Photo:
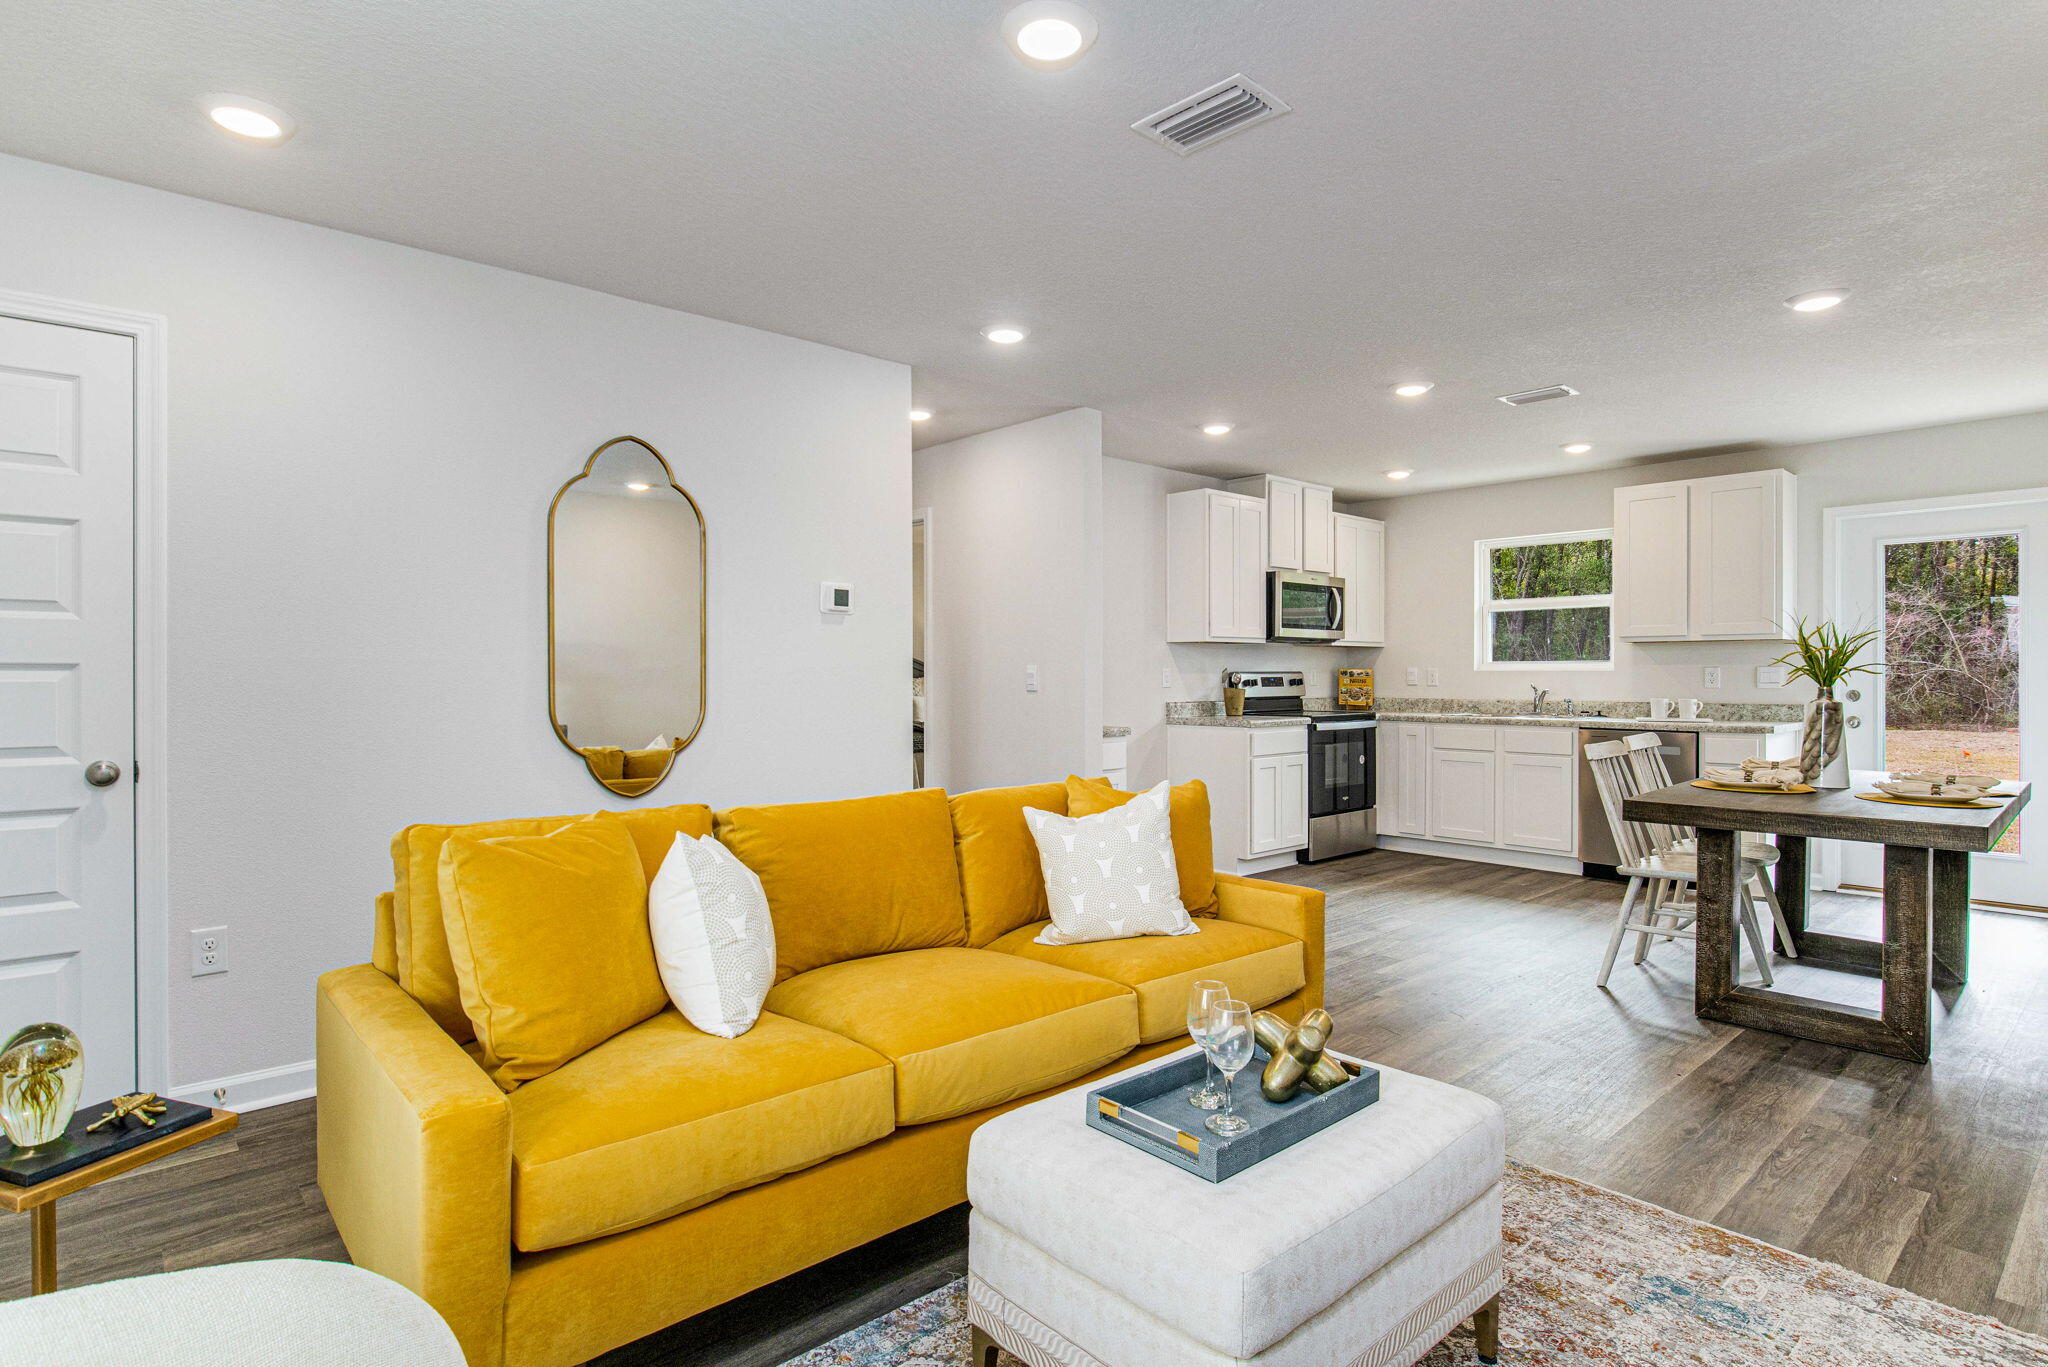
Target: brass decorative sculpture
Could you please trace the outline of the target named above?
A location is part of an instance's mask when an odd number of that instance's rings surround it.
[[[1263,1011],[1254,1014],[1254,1035],[1270,1056],[1261,1076],[1261,1092],[1266,1099],[1279,1105],[1292,1100],[1303,1086],[1320,1095],[1350,1080],[1352,1075],[1343,1063],[1325,1053],[1335,1022],[1328,1012],[1319,1008],[1306,1013],[1298,1025],[1291,1027],[1274,1013]]]
[[[156,1122],[154,1117],[166,1113],[168,1107],[151,1091],[115,1097],[111,1103],[112,1109],[86,1127],[89,1134],[109,1125],[119,1128],[126,1128],[125,1122],[132,1118],[141,1120],[146,1127],[154,1128]]]

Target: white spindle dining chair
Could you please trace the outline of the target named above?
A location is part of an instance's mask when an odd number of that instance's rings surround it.
[[[1605,988],[1625,934],[1637,934],[1634,963],[1644,962],[1653,939],[1696,939],[1696,900],[1679,898],[1680,889],[1692,890],[1697,881],[1696,855],[1688,828],[1629,821],[1622,817],[1622,803],[1630,796],[1671,784],[1654,735],[1637,735],[1614,741],[1592,743],[1584,748],[1621,860],[1619,872],[1629,880],[1596,983]],[[1765,987],[1772,984],[1769,950],[1755,915],[1753,886],[1769,888],[1761,870],[1778,855],[1770,843],[1748,836],[1741,837],[1737,893],[1737,920]]]

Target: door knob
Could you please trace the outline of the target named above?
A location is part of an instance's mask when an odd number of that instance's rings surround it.
[[[1862,725],[1861,717],[1852,715],[1845,720],[1847,724],[1851,729],[1858,728]]]
[[[97,788],[102,788],[112,785],[120,779],[122,771],[118,764],[103,760],[90,763],[83,772],[87,783]]]

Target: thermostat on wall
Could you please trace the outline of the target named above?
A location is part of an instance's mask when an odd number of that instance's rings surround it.
[[[824,582],[821,587],[820,607],[822,612],[828,613],[849,614],[853,609],[853,588],[851,584]]]

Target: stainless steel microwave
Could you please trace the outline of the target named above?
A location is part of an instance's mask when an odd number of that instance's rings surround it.
[[[1342,636],[1344,580],[1331,575],[1305,571],[1279,570],[1269,572],[1268,615],[1268,640],[1333,641]]]

